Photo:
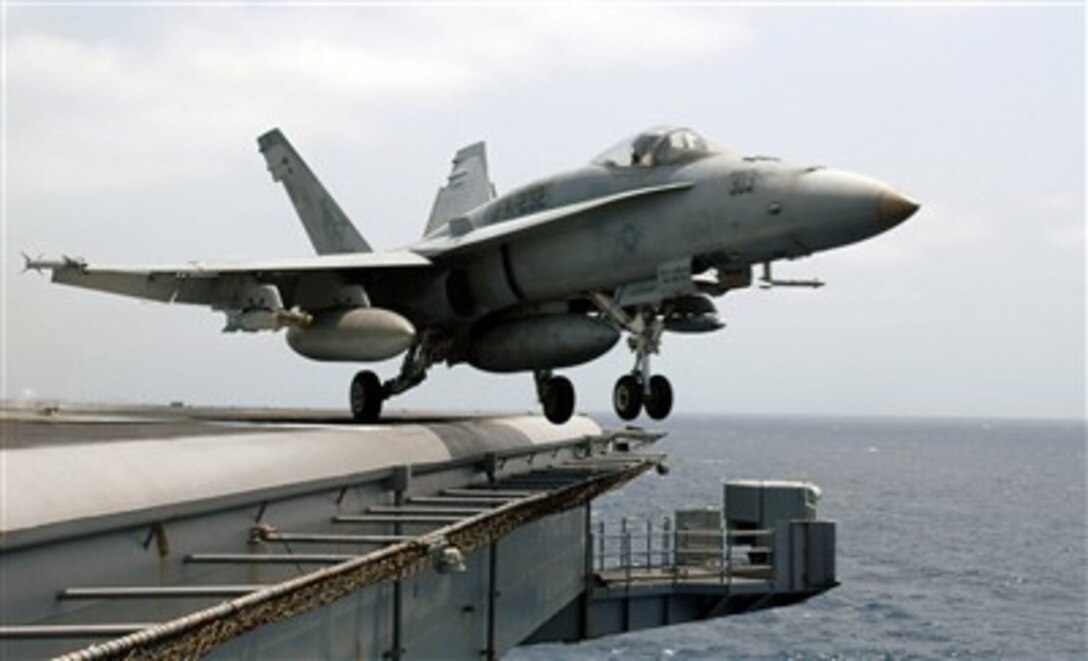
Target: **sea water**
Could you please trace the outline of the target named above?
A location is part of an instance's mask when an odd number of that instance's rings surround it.
[[[1085,427],[1084,421],[1043,421],[677,416],[661,426],[670,434],[657,448],[668,453],[669,475],[647,475],[595,503],[595,518],[663,517],[674,509],[720,505],[723,479],[795,479],[815,482],[823,489],[820,516],[837,522],[839,587],[801,605],[611,637],[574,645],[542,645],[514,649],[507,658],[521,660],[622,658],[626,659],[815,658],[1088,658],[1088,620]]]

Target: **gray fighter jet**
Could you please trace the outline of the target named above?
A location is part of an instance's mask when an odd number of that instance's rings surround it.
[[[189,263],[175,266],[113,267],[67,258],[57,261],[27,259],[27,269],[50,270],[54,282],[160,301],[206,305],[226,314],[225,332],[286,331],[287,344],[302,356],[319,361],[372,362],[404,355],[399,373],[383,383],[372,370],[358,372],[350,387],[350,409],[359,422],[377,421],[384,401],[421,383],[434,363],[465,364],[493,373],[532,372],[546,418],[558,424],[572,416],[576,397],[571,382],[554,371],[591,361],[609,351],[625,333],[634,357],[633,370],[618,379],[612,397],[617,415],[632,420],[644,410],[653,419],[664,419],[673,407],[671,382],[651,370],[650,357],[659,351],[664,332],[703,333],[722,329],[713,298],[753,285],[753,267],[760,267],[759,286],[821,286],[817,281],[783,281],[772,278],[770,263],[851,244],[882,233],[912,216],[919,204],[876,179],[824,167],[795,165],[764,156],[747,156],[716,146],[691,129],[661,126],[623,141],[584,167],[545,178],[497,197],[489,177],[484,143],[476,143],[457,151],[448,180],[440,189],[422,239],[402,249],[375,253],[278,129],[257,139],[273,179],[283,183],[316,251],[317,257],[241,264]]]

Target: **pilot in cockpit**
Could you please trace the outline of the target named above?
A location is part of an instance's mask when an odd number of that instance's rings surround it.
[[[644,133],[636,138],[632,143],[631,166],[650,167],[653,165],[653,154],[654,148],[661,138],[660,134],[650,133]]]
[[[652,167],[657,165],[684,162],[698,158],[710,152],[706,141],[699,135],[687,129],[673,129],[647,132],[639,136],[632,141],[631,165],[638,167]]]
[[[690,129],[665,127],[651,129],[617,144],[596,158],[593,162],[600,165],[625,168],[651,168],[664,165],[677,165],[693,161],[708,155],[721,152],[716,147],[709,145],[706,140]]]

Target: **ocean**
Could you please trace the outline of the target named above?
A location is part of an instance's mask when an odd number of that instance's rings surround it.
[[[611,637],[573,645],[541,645],[514,649],[506,658],[522,661],[552,659],[686,659],[983,658],[1088,659],[1088,555],[1086,551],[1086,442],[1084,421],[1046,421],[690,416],[678,415],[661,427],[670,433],[657,447],[670,455],[668,476],[647,475],[595,503],[594,514],[611,522],[623,517],[661,517],[679,507],[720,506],[723,479],[795,479],[813,481],[822,487],[821,518],[837,521],[839,587],[801,605]]]

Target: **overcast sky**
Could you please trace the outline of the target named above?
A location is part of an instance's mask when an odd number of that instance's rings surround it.
[[[282,334],[221,334],[222,316],[201,308],[155,304],[53,285],[37,274],[21,274],[20,251],[110,263],[295,257],[312,251],[285,195],[266,172],[254,138],[274,125],[282,128],[374,246],[392,248],[416,240],[457,147],[486,139],[493,178],[500,191],[587,160],[625,135],[662,122],[687,125],[741,151],[863,172],[898,186],[922,203],[922,210],[904,226],[870,241],[780,267],[782,277],[820,277],[830,284],[820,291],[740,291],[719,300],[727,330],[707,336],[667,336],[655,367],[672,378],[679,412],[1082,417],[1085,405],[1085,13],[1083,7],[597,7],[588,8],[172,7],[8,7],[5,28],[3,383],[5,398],[343,407],[354,366],[308,362],[286,348]],[[387,405],[391,408],[535,410],[531,376],[498,376],[439,365],[424,385]],[[602,360],[570,371],[582,411],[608,410],[613,381],[631,367],[632,356],[620,345]],[[386,378],[397,369],[394,360],[377,368]]]

